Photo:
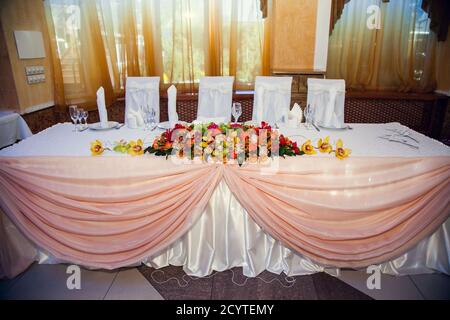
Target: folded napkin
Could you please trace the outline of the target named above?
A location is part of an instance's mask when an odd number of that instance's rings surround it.
[[[196,124],[209,123],[213,122],[217,124],[223,123],[227,122],[226,121],[225,117],[207,118],[209,117],[199,117],[192,123]]]
[[[298,127],[301,123],[303,119],[303,113],[301,108],[299,104],[295,103],[293,107],[290,111],[288,117],[288,126],[291,127]]]
[[[107,128],[108,126],[108,118],[105,100],[105,96],[104,89],[103,87],[100,87],[96,93],[97,97],[97,104],[99,115],[100,120],[100,124],[102,128]]]
[[[169,122],[171,127],[176,123],[178,122],[178,115],[176,111],[176,106],[177,90],[175,86],[171,85],[167,91],[168,95],[168,114]]]

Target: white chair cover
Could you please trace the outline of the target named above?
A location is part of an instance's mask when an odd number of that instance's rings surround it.
[[[224,118],[226,122],[231,121],[231,114],[232,96],[234,77],[204,77],[200,80],[199,91],[199,98],[198,103],[197,118]]]
[[[314,79],[310,78],[308,81],[308,88],[307,103],[314,109],[314,121],[319,124],[328,127],[333,127],[338,128],[343,127],[345,122],[344,117],[345,93],[345,80],[319,79]]]
[[[286,123],[288,120],[288,116],[290,108],[292,80],[292,77],[269,77],[257,76],[255,82],[255,93],[252,120],[258,122],[265,121],[271,124],[284,121]]]
[[[125,98],[125,123],[128,124],[128,116],[131,115],[138,114],[142,116],[140,108],[141,105],[147,105],[154,108],[156,113],[155,121],[159,122],[160,116],[159,93],[159,89],[160,77],[127,77],[126,85]]]

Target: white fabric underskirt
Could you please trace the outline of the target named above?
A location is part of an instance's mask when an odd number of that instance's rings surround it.
[[[284,273],[289,276],[310,274],[318,272],[326,272],[335,276],[339,276],[340,269],[318,264],[303,256],[298,254],[287,248],[267,234],[254,222],[230,191],[226,183],[222,181],[215,190],[204,212],[191,230],[181,238],[159,254],[145,259],[142,263],[155,268],[161,268],[169,265],[182,266],[187,275],[201,277],[209,275],[215,271],[223,271],[235,267],[242,267],[244,275],[253,278],[265,270],[278,274]],[[382,264],[380,269],[383,273],[395,275],[420,274],[438,272],[450,274],[450,218],[431,236],[423,240],[414,248],[396,259]],[[63,263],[40,250],[39,255],[39,263]]]

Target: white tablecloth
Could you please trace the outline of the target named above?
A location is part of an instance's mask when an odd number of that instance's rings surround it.
[[[0,111],[0,148],[10,145],[14,143],[18,140],[24,139],[32,135],[32,133],[25,121],[20,115],[11,111]]]
[[[293,252],[265,233],[256,225],[233,195],[226,184],[222,181],[214,192],[204,213],[193,228],[183,237],[160,254],[146,259],[144,263],[158,268],[169,265],[182,265],[188,275],[205,276],[216,270],[221,271],[237,266],[242,266],[247,276],[255,276],[265,270],[277,273],[284,272],[289,275],[298,275],[324,271],[335,275],[339,275],[339,269],[322,266],[304,257]],[[330,136],[332,141],[342,138],[346,147],[353,149],[352,156],[384,156],[417,157],[450,156],[450,148],[417,132],[411,133],[420,143],[420,149],[416,150],[400,144],[392,143],[376,138],[389,129],[407,129],[396,122],[390,124],[353,124],[353,130],[337,131],[323,129],[320,133],[303,128],[281,130],[286,134],[301,143],[307,137],[314,141],[320,137]],[[124,128],[117,130],[99,132],[87,130],[81,133],[73,132],[73,124],[59,124],[15,145],[0,151],[0,156],[90,156],[89,143],[96,139],[112,142],[122,139],[144,139],[146,146],[153,141],[154,137],[161,132],[157,130],[153,132]],[[438,271],[450,274],[450,219],[431,236],[423,240],[414,248],[397,259],[382,264],[382,272],[396,275],[426,273]],[[28,256],[32,256],[34,247],[23,239],[8,219],[3,216],[3,229],[8,231],[9,241],[18,244]],[[36,259],[41,263],[61,263],[41,250],[37,249]],[[124,156],[111,151],[110,156]]]

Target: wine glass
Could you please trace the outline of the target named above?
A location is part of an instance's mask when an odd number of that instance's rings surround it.
[[[150,108],[150,110],[148,116],[148,123],[150,130],[153,130],[156,126],[156,112],[154,108]]]
[[[235,120],[235,123],[237,123],[239,118],[242,114],[242,108],[241,103],[233,103],[232,108],[232,114]]]
[[[313,116],[313,109],[309,103],[305,109],[304,114],[305,118],[305,122],[307,129],[311,129],[312,128]]]
[[[83,110],[80,115],[81,118],[84,122],[84,127],[87,127],[88,126],[87,121],[88,115],[89,115],[88,111],[84,110]]]
[[[77,125],[79,117],[80,111],[77,107],[76,105],[73,105],[69,106],[69,112],[71,119],[73,122],[75,126],[74,130],[72,131],[77,132],[78,130],[78,129]]]

